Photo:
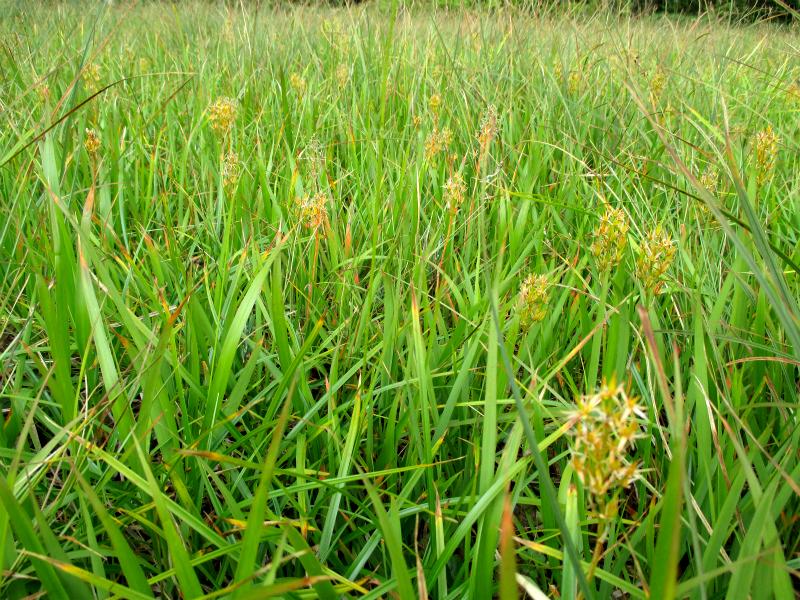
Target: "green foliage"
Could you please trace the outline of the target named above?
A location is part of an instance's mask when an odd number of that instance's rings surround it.
[[[611,597],[617,589],[631,598],[791,598],[800,566],[798,380],[800,376],[800,120],[800,72],[793,26],[729,19],[721,9],[697,20],[634,16],[642,5],[607,3],[558,15],[544,4],[456,10],[386,3],[342,8],[233,3],[50,4],[10,3],[0,16],[0,597],[97,598],[476,598]],[[598,430],[626,440],[601,471],[615,476],[589,483],[576,438],[585,445]],[[612,426],[581,430],[580,411],[602,388],[625,413]]]

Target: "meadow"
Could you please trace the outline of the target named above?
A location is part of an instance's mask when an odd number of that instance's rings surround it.
[[[472,598],[791,599],[800,587],[800,468],[798,412],[800,389],[800,48],[796,24],[646,16],[369,5],[346,8],[203,3],[40,4],[7,1],[0,13],[0,598]]]

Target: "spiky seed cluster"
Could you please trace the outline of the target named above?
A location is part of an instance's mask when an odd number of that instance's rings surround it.
[[[325,161],[325,149],[316,136],[313,136],[302,152],[300,156],[306,164],[308,168],[308,175],[311,182],[316,183],[317,180],[324,167]]]
[[[438,127],[434,127],[433,131],[427,136],[425,143],[425,158],[429,161],[448,148],[452,140],[452,134],[450,130],[446,128],[440,130]]]
[[[463,203],[466,191],[466,186],[463,177],[460,172],[456,172],[449,178],[444,187],[444,198],[449,210],[455,214]]]
[[[579,70],[573,70],[569,72],[568,81],[568,89],[569,93],[575,95],[580,91],[582,84],[582,79],[581,74]]]
[[[666,84],[666,77],[663,69],[657,68],[650,81],[650,89],[651,99],[653,103],[657,103],[662,94]]]
[[[549,299],[551,283],[546,275],[536,274],[530,274],[525,280],[520,288],[519,297],[519,307],[521,318],[521,322],[524,327],[529,327],[534,323],[542,321],[547,316],[549,305]]]
[[[719,186],[719,173],[715,168],[709,165],[701,175],[699,181],[702,187],[706,189],[711,195],[716,196]],[[698,217],[703,220],[707,220],[711,218],[711,212],[705,202],[696,202],[695,206]]]
[[[756,162],[758,183],[762,184],[770,179],[774,170],[777,156],[780,139],[770,126],[756,134],[754,145],[755,147]]]
[[[673,241],[660,225],[649,232],[643,241],[636,262],[637,273],[644,288],[649,292],[657,293],[663,282],[664,276],[673,262],[676,254],[676,247]]]
[[[238,110],[235,101],[229,98],[224,97],[218,99],[209,106],[209,121],[213,130],[220,134],[226,134],[232,127],[236,118]]]
[[[561,62],[558,60],[556,60],[553,65],[553,75],[556,82],[560,84],[563,82],[563,68]]]
[[[87,152],[91,155],[96,154],[99,149],[101,145],[101,141],[99,136],[94,129],[85,129],[85,135],[84,146]]]
[[[349,81],[350,75],[350,69],[347,65],[342,63],[337,66],[335,75],[338,84],[340,88],[344,88]]]
[[[307,86],[306,81],[303,77],[296,73],[292,73],[290,76],[290,85],[297,95],[304,96]]]
[[[311,197],[307,196],[299,200],[299,212],[300,220],[306,228],[317,232],[321,229],[323,229],[328,221],[328,215],[326,206],[327,202],[327,196],[323,193],[319,193]]]
[[[434,94],[429,98],[428,105],[429,110],[433,118],[434,122],[438,122],[442,101],[440,94]]]
[[[700,183],[710,194],[714,195],[718,192],[719,176],[718,172],[713,166],[708,166],[702,174],[700,178]]]
[[[224,187],[234,187],[239,180],[241,172],[241,167],[237,153],[231,151],[226,154],[223,160],[222,172],[223,180]]]
[[[607,271],[617,266],[622,260],[627,243],[627,236],[629,229],[629,224],[625,211],[607,205],[604,213],[601,217],[593,235],[594,239],[591,245],[590,249],[596,260],[601,271]]]
[[[607,506],[607,496],[630,486],[639,476],[638,464],[628,457],[634,449],[635,440],[642,437],[637,418],[646,418],[646,414],[634,397],[629,397],[623,385],[617,385],[613,379],[605,384],[594,394],[584,396],[579,399],[570,419],[574,423],[571,450],[573,468],[587,490],[592,494],[594,502],[601,506]]]
[[[498,115],[495,105],[489,105],[482,119],[477,137],[479,143],[481,156],[485,155],[489,147],[496,136],[498,131]]]
[[[790,100],[792,100],[797,103],[800,103],[800,82],[793,82],[788,88],[787,92]]]
[[[99,87],[101,75],[100,74],[100,69],[98,65],[93,63],[90,63],[85,66],[82,73],[82,79],[86,88],[90,91],[96,91]]]

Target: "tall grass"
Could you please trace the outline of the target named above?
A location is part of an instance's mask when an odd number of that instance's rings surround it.
[[[30,6],[9,1],[0,20],[0,341],[0,596],[64,598],[232,597],[583,598],[792,598],[800,565],[798,426],[800,209],[800,89],[796,30],[761,24],[734,26],[715,21],[625,20],[600,13],[573,18],[515,13],[368,8],[325,9],[177,4]],[[616,401],[636,402],[635,437],[620,458],[639,470],[632,483],[597,493],[574,455],[587,431],[575,410],[610,394],[617,383]]]

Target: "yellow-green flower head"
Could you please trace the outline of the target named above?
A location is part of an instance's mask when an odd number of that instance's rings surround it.
[[[676,245],[660,225],[648,233],[641,246],[636,262],[637,273],[643,286],[648,292],[657,293],[663,283],[664,277],[674,260],[676,252]]]
[[[573,468],[596,504],[605,505],[607,497],[631,485],[639,476],[637,464],[630,459],[629,455],[634,449],[635,441],[642,436],[637,418],[645,418],[646,414],[634,398],[629,396],[623,386],[618,384],[612,379],[593,394],[582,396],[577,402],[576,408],[570,415],[572,437],[571,450]]]
[[[466,191],[466,185],[460,172],[456,172],[449,178],[444,187],[444,199],[448,207],[452,213],[457,212],[462,203],[463,203]]]
[[[593,242],[589,248],[597,261],[598,266],[601,271],[607,271],[619,265],[623,257],[627,244],[627,236],[629,229],[629,224],[625,211],[607,205],[604,213],[601,217],[593,235]]]
[[[582,86],[582,78],[581,74],[579,70],[571,70],[568,77],[568,90],[570,94],[577,94],[580,90]]]
[[[428,107],[435,120],[437,120],[439,115],[442,102],[441,96],[438,94],[433,94],[429,99],[428,103]]]
[[[223,161],[222,172],[224,187],[233,187],[238,183],[241,171],[241,167],[237,153],[231,151],[226,154]]]
[[[498,131],[498,115],[495,105],[489,105],[482,119],[478,135],[478,140],[480,148],[480,154],[484,155],[495,138]]]
[[[232,127],[235,121],[237,115],[238,109],[235,101],[229,98],[224,97],[218,99],[209,106],[209,121],[213,130],[221,134],[227,133]]]
[[[522,285],[519,292],[519,308],[521,317],[521,321],[524,327],[529,327],[534,323],[542,321],[546,316],[549,310],[549,300],[551,283],[546,275],[536,274],[530,274],[525,280]]]
[[[348,65],[342,63],[337,66],[335,75],[338,84],[340,88],[344,88],[349,81],[350,75],[350,69]]]
[[[99,87],[101,77],[99,65],[93,63],[85,65],[82,73],[82,77],[84,84],[89,91],[96,91]]]
[[[306,81],[303,77],[296,73],[292,73],[290,76],[290,84],[293,90],[300,96],[304,95],[307,87]]]
[[[299,212],[300,220],[306,228],[313,230],[318,233],[320,229],[324,229],[328,221],[327,204],[327,196],[323,193],[319,193],[312,197],[307,196],[299,200]]]
[[[427,160],[431,160],[443,151],[447,149],[452,140],[452,134],[449,129],[446,128],[441,130],[436,127],[433,130],[427,137],[425,143],[425,157]]]
[[[85,135],[84,146],[87,152],[91,155],[96,154],[99,149],[101,145],[101,141],[99,136],[94,129],[85,129]]]
[[[757,175],[758,183],[762,184],[770,179],[774,170],[777,156],[780,139],[770,126],[756,134],[754,143],[756,159]]]

